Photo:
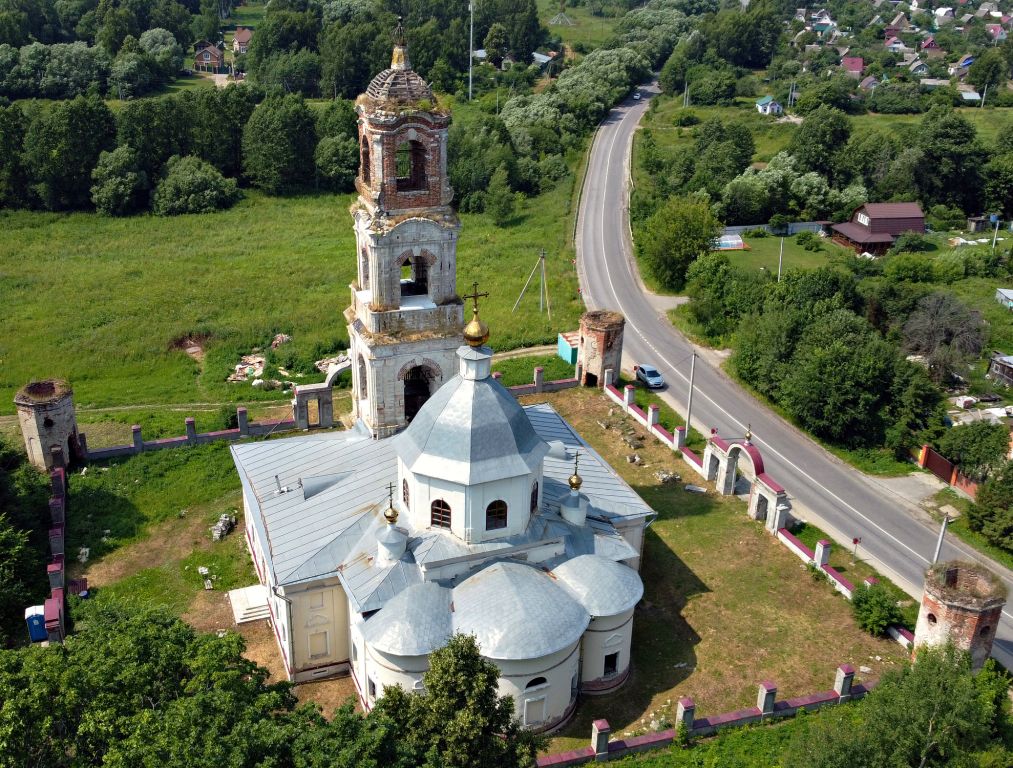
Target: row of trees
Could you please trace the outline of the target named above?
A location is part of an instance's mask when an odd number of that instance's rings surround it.
[[[48,45],[33,43],[18,49],[0,43],[0,96],[11,99],[31,98],[67,99],[91,92],[107,93],[112,98],[128,99],[148,92],[174,79],[183,65],[184,49],[167,29],[156,28],[145,31],[138,39],[129,36],[114,59],[101,47],[80,42]]]
[[[262,94],[256,88],[232,86],[128,103],[114,115],[98,97],[80,97],[48,107],[13,105],[0,108],[0,204],[6,207],[40,207],[50,210],[84,209],[93,205],[105,213],[122,215],[147,208],[158,183],[173,170],[176,178],[154,197],[158,213],[174,213],[194,208],[179,202],[183,197],[205,200],[200,210],[223,206],[235,199],[237,178],[275,195],[313,186],[349,191],[358,168],[355,116],[351,103],[337,100],[315,113],[299,96],[273,96],[256,106]],[[203,162],[180,162],[167,169],[170,158],[191,156]]]
[[[243,656],[244,642],[238,634],[202,634],[160,609],[141,610],[102,598],[73,605],[76,630],[62,646],[0,652],[0,733],[4,733],[0,765],[6,768],[29,766],[133,766],[167,768],[219,765],[241,768],[270,765],[279,768],[379,768],[463,768],[494,765],[508,768],[532,765],[542,738],[521,730],[513,715],[513,701],[497,696],[498,669],[480,656],[473,637],[457,636],[431,656],[423,693],[388,688],[368,716],[356,713],[351,703],[339,708],[328,721],[314,705],[298,706],[289,682],[268,683],[268,671]]]

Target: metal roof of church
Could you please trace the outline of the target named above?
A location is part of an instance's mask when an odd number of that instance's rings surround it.
[[[582,555],[563,562],[552,570],[553,574],[566,590],[570,592],[593,617],[617,615],[634,607],[643,595],[643,584],[639,576],[629,567],[605,558],[588,555]]]
[[[457,375],[441,386],[424,405],[409,426],[393,439],[395,449],[408,468],[414,473],[464,484],[476,484],[526,474],[537,468],[549,447],[538,435],[517,400],[496,380],[490,377],[473,380]]]
[[[382,512],[387,502],[387,484],[397,480],[395,440],[372,440],[356,430],[231,445],[231,449],[250,508],[250,512],[274,585],[292,584],[338,574],[338,566],[344,564],[340,577],[363,611],[373,610],[420,578],[415,563],[401,563],[382,570],[358,555],[376,549],[370,533],[383,525]],[[595,553],[619,560],[637,555],[615,532],[610,523],[653,515],[652,510],[549,404],[537,404],[523,408],[538,438],[553,445],[543,460],[542,509],[547,512],[558,511],[559,501],[570,492],[566,480],[572,472],[574,451],[581,451],[580,472],[584,482],[581,491],[590,501],[589,515],[601,518],[601,523],[589,518],[588,528],[578,531],[555,517],[545,516],[546,536],[567,536],[567,556]],[[476,551],[444,532],[420,531],[409,541],[409,550],[420,562],[457,556]]]

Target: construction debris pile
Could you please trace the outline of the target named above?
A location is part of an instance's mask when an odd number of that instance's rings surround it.
[[[215,524],[211,528],[212,537],[213,541],[220,541],[225,538],[227,534],[231,532],[236,527],[236,517],[234,513],[223,513]]]

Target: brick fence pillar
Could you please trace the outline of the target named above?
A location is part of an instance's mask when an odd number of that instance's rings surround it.
[[[143,451],[143,445],[142,428],[138,425],[132,425],[132,442],[135,454]]]
[[[764,681],[759,684],[758,689],[757,708],[760,710],[763,717],[767,717],[773,714],[777,689],[775,683],[768,681]]]
[[[635,388],[633,384],[628,384],[624,389],[624,404],[627,408],[630,406],[635,404]]]
[[[52,496],[49,501],[49,507],[52,526],[65,524],[65,497],[61,496]]]
[[[608,746],[611,729],[607,720],[603,719],[599,719],[592,722],[591,746],[594,749],[596,761],[603,761],[608,759]]]
[[[53,562],[47,566],[47,572],[49,583],[51,589],[64,589],[65,568],[64,563],[64,554],[53,556]]]
[[[196,445],[197,435],[194,417],[187,417],[185,421],[186,435],[187,441],[189,445]]]
[[[837,694],[842,702],[851,698],[851,693],[855,672],[854,666],[845,663],[840,665],[837,669],[834,686],[834,690]]]
[[[828,564],[831,550],[831,542],[824,539],[817,542],[814,555],[815,564],[820,567]]]
[[[237,410],[237,425],[241,436],[249,436],[249,421],[247,409],[244,407],[239,407]]]
[[[82,462],[88,462],[89,457],[88,452],[87,439],[85,433],[78,433],[78,443]]]
[[[603,378],[602,387],[616,384],[615,383],[615,373],[614,369],[609,368],[604,371]]]
[[[535,366],[533,374],[533,381],[535,389],[535,392],[542,392],[544,384],[544,368],[541,366]]]
[[[655,404],[649,405],[647,414],[648,420],[648,428],[649,428],[658,424],[660,420],[660,410],[659,406]]]
[[[695,718],[695,703],[693,699],[689,697],[683,697],[678,700],[676,715],[676,727],[680,724],[684,725],[687,733],[692,733],[693,725]]]
[[[500,371],[495,371],[493,372],[492,373],[492,378],[498,381],[502,378],[502,372]]]

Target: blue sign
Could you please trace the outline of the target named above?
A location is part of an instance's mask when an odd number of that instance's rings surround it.
[[[990,217],[990,222],[993,224],[997,223],[999,220],[998,214],[991,214]]]

